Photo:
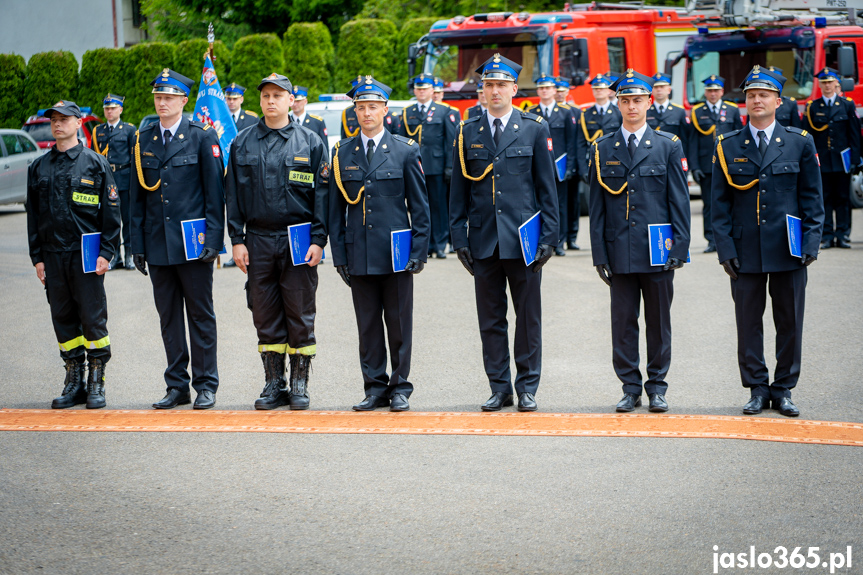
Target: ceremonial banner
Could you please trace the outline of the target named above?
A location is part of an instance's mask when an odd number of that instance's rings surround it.
[[[226,168],[228,166],[230,145],[237,134],[237,130],[227,105],[210,57],[206,56],[193,115],[194,120],[208,125],[215,129],[221,146],[221,157]],[[214,149],[214,155],[219,156]]]

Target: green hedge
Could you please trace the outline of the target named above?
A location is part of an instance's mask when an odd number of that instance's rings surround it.
[[[394,89],[397,79],[396,62],[405,58],[395,53],[397,30],[392,21],[377,19],[359,19],[348,22],[341,27],[338,45],[334,91],[339,92],[349,90],[353,79],[358,75],[373,75],[375,79]]]
[[[23,96],[25,88],[26,66],[24,58],[17,54],[0,54],[0,128],[20,128],[26,120],[29,111],[25,109]]]
[[[170,68],[174,65],[175,45],[161,42],[154,42],[135,45],[127,51],[126,69],[125,76],[127,80],[127,91],[124,109],[124,120],[131,123],[138,125],[144,116],[155,112],[151,83],[164,68]],[[193,94],[190,99],[195,99]]]
[[[76,100],[77,96],[78,70],[78,64],[73,54],[67,51],[34,53],[27,65],[23,100],[26,104],[26,114],[34,114],[37,109],[50,107],[60,99]]]
[[[406,99],[414,95],[407,89],[407,82],[409,81],[407,61],[409,45],[415,42],[429,31],[431,27],[439,18],[429,17],[423,17],[406,20],[399,33],[395,49],[396,63],[396,79],[393,96],[394,99]],[[415,74],[422,72],[422,61],[418,61]]]
[[[126,64],[128,51],[124,49],[106,48],[100,48],[86,51],[82,58],[81,70],[79,76],[78,94],[76,102],[80,105],[92,107],[94,114],[102,118],[102,100],[109,93],[125,96],[130,96],[129,83],[125,76]]]
[[[205,38],[179,42],[176,47],[173,70],[196,81],[196,85],[185,108],[188,112],[194,110],[196,95],[203,67],[203,57],[209,46]],[[229,73],[231,53],[222,41],[218,40],[214,44],[214,51],[216,59],[214,65],[220,84],[224,90]]]
[[[321,22],[292,24],[284,34],[285,60],[288,76],[294,84],[305,86],[309,88],[309,102],[317,101],[318,96],[322,93],[327,93],[334,89],[331,82],[334,65],[335,53],[330,33],[327,27]]]
[[[233,48],[230,81],[238,83],[246,88],[245,98],[243,108],[249,109],[261,115],[259,95],[256,88],[262,79],[274,72],[285,75],[284,49],[278,36],[274,34],[260,34],[243,37],[236,42]]]

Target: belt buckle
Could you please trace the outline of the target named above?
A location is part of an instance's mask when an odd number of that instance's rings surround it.
[[[112,172],[116,172],[116,164],[110,164],[110,165]]]

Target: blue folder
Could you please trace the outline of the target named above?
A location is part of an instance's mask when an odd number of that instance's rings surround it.
[[[667,223],[663,224],[652,224],[648,225],[650,266],[664,266],[668,259],[670,251],[673,245],[673,232],[671,224]],[[691,263],[691,254],[688,253],[686,263]]]
[[[802,248],[802,223],[800,218],[790,215],[786,215],[786,220],[790,253],[792,256],[801,258],[803,257]]]
[[[206,233],[206,218],[181,221],[185,253],[187,261],[197,259],[203,250]]]
[[[846,148],[840,152],[841,157],[845,173],[850,173],[852,168],[851,161],[851,152],[850,148]]]
[[[563,182],[566,173],[567,163],[567,154],[565,153],[559,157],[555,160],[555,164],[557,172],[558,181]]]
[[[97,260],[99,256],[101,248],[101,233],[94,233],[82,234],[81,243],[81,250],[83,273],[92,273],[96,271]]]
[[[393,270],[395,272],[400,272],[404,271],[410,258],[412,246],[412,235],[410,229],[391,231],[391,247]]]
[[[311,222],[288,226],[289,238],[289,244],[291,252],[292,263],[295,266],[308,264],[305,259],[311,244]],[[322,261],[325,257],[325,253],[322,253]]]
[[[529,219],[518,228],[523,257],[526,265],[529,265],[535,261],[537,249],[538,249],[541,224],[540,212],[538,212]]]

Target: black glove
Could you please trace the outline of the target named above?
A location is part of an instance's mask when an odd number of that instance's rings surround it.
[[[467,271],[468,271],[472,277],[474,274],[473,265],[474,261],[471,255],[470,250],[468,247],[457,248],[457,256]]]
[[[585,184],[589,184],[589,175],[587,174],[581,174],[580,177],[581,181]]]
[[[677,269],[682,268],[685,262],[679,259],[669,257],[669,258],[663,268],[663,271],[668,271]]]
[[[453,169],[451,168],[445,168],[445,170],[444,175],[446,180],[451,180]]]
[[[218,255],[218,249],[210,248],[204,247],[197,259],[205,263],[210,263],[214,261]]]
[[[405,268],[405,272],[406,271],[413,274],[418,274],[424,269],[425,263],[418,259],[409,259],[409,260]]]
[[[613,274],[608,264],[602,264],[595,266],[595,268],[598,274],[604,283],[611,287],[612,283],[611,279]]]
[[[738,279],[737,271],[740,267],[739,261],[736,257],[732,259],[723,261],[721,264],[728,275],[734,280]]]
[[[701,170],[696,168],[693,172],[693,176],[696,181],[697,182],[701,182],[706,177],[705,173]]]
[[[814,256],[808,254],[804,254],[801,262],[802,266],[807,267],[812,263],[818,259]]]
[[[539,244],[536,254],[534,264],[534,273],[540,272],[540,270],[551,257],[554,253],[554,249],[551,245],[545,244]]]
[[[347,268],[347,265],[338,265],[340,266],[335,266],[337,271],[341,278],[348,287],[352,286],[350,280],[350,275]]]
[[[573,173],[571,170],[567,170],[564,175],[564,181],[567,181],[571,179],[573,175]]]
[[[135,266],[143,275],[147,276],[148,274],[146,267],[146,259],[144,254],[133,254],[133,261]]]

